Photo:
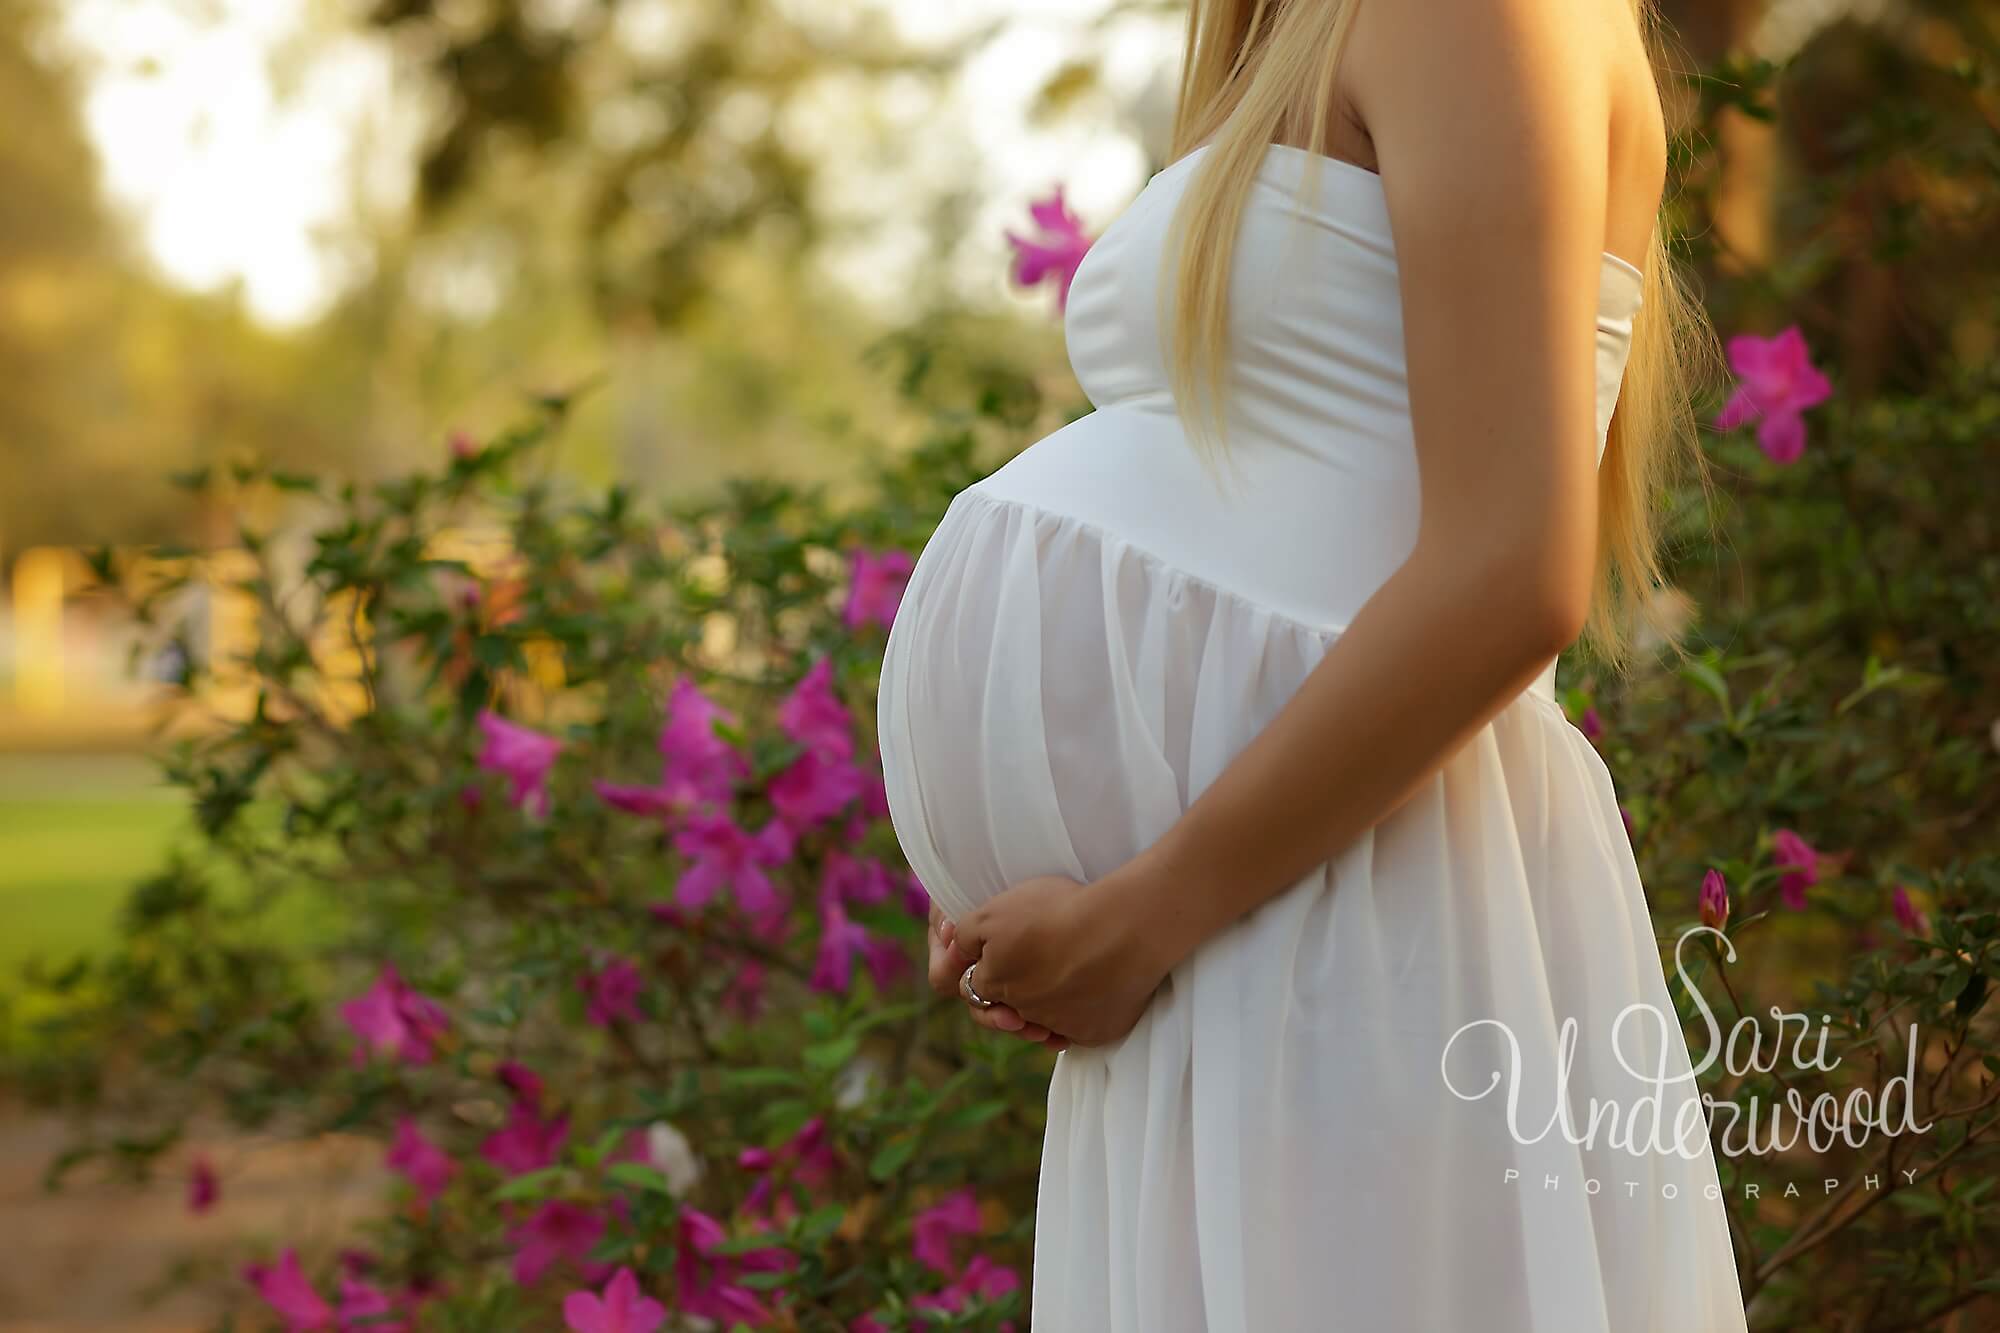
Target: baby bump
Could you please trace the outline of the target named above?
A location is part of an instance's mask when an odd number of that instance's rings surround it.
[[[1166,830],[1186,804],[1186,757],[1171,754],[1175,723],[1167,703],[1177,627],[1138,567],[1108,564],[1098,534],[1061,517],[984,496],[974,488],[958,496],[914,569],[885,651],[877,709],[891,821],[912,867],[949,915],[960,915],[1023,879],[1054,873],[1088,881],[1120,865]]]

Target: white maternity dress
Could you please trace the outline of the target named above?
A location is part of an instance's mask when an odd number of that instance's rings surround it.
[[[1039,1188],[1031,1305],[1033,1333],[1714,1333],[1745,1328],[1720,1190],[1639,880],[1605,764],[1554,701],[1554,665],[1391,817],[1187,958],[1120,1043],[1065,1051],[1055,1062]],[[1155,841],[1287,700],[1356,611],[1412,550],[1420,497],[1407,391],[1396,256],[1379,175],[1353,164],[1275,145],[1261,164],[1231,275],[1232,451],[1244,484],[1218,490],[1183,435],[1159,352],[1156,294],[1166,227],[1201,151],[1161,171],[1086,254],[1066,308],[1068,355],[1096,410],[1046,437],[955,498],[917,562],[885,648],[878,716],[892,824],[915,872],[953,918],[1029,876],[1099,877]],[[1596,420],[1600,457],[1642,295],[1639,271],[1607,252],[1600,271]],[[1563,1068],[1570,1122],[1555,1120]]]

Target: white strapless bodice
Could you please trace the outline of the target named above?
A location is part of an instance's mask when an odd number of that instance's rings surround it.
[[[1073,280],[1065,326],[1070,362],[1095,411],[1037,442],[976,487],[991,497],[1025,503],[1105,529],[1197,576],[1313,626],[1341,628],[1414,548],[1420,489],[1407,385],[1399,277],[1380,176],[1354,164],[1274,144],[1260,170],[1239,238],[1231,290],[1229,461],[1239,483],[1220,489],[1185,438],[1167,382],[1159,319],[1167,228],[1203,149],[1160,171],[1092,246]],[[1597,320],[1596,433],[1600,459],[1623,376],[1643,283],[1638,269],[1607,251],[1602,256]],[[1302,173],[1315,167],[1319,178],[1301,203]]]

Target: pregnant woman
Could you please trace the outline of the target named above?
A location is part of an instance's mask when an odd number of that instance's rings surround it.
[[[1745,1327],[1717,1171],[1610,776],[1553,697],[1554,658],[1581,634],[1615,664],[1657,578],[1653,530],[1663,466],[1694,444],[1685,358],[1713,340],[1673,275],[1657,226],[1667,146],[1641,11],[1617,0],[1195,0],[1171,160],[1088,252],[1065,314],[1069,358],[1095,409],[956,496],[914,570],[885,652],[878,711],[893,827],[938,907],[932,969],[984,1025],[1058,1047],[1041,1169],[1031,1307],[1035,1333],[1711,1332]]]

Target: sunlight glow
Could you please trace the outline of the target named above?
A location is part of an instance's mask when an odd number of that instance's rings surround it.
[[[88,75],[83,109],[111,198],[134,217],[147,252],[171,280],[203,291],[240,280],[251,312],[274,325],[310,321],[337,296],[351,258],[336,241],[354,216],[357,190],[377,200],[408,172],[362,161],[362,151],[389,153],[382,136],[384,108],[393,100],[388,56],[361,38],[335,36],[324,42],[296,43],[309,14],[305,0],[213,0],[199,16],[171,0],[71,0],[63,34],[80,54]]]
[[[113,203],[132,218],[145,251],[171,281],[203,291],[240,283],[249,311],[273,325],[302,325],[322,314],[369,262],[360,216],[393,217],[407,206],[420,123],[418,98],[397,83],[385,45],[339,24],[309,0],[69,0],[62,34],[85,70],[84,113]],[[1104,0],[880,0],[908,39],[923,44],[950,41],[1004,18],[1009,24],[968,65],[941,105],[924,93],[921,107],[877,107],[901,127],[871,153],[860,148],[862,109],[830,106],[814,150],[853,158],[850,169],[832,175],[827,207],[870,225],[870,235],[827,255],[829,267],[867,301],[900,290],[891,275],[924,261],[928,243],[910,208],[965,184],[964,149],[970,144],[982,166],[971,233],[949,260],[962,294],[977,301],[1005,294],[1006,250],[1000,233],[1058,178],[1095,227],[1143,184],[1147,164],[1133,137],[1153,139],[1158,72],[1170,63],[1177,25],[1151,22],[1119,35],[1103,71],[1114,112],[1041,126],[1030,124],[1034,92],[1077,51],[1077,35]],[[671,46],[678,32],[667,0],[635,0],[622,11],[620,37],[640,45]],[[592,128],[615,137],[615,116]]]

